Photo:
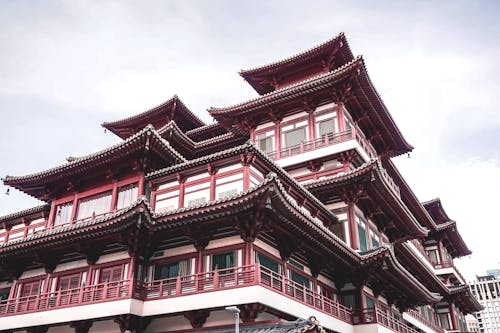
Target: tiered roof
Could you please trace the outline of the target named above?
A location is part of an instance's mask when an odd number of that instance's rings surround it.
[[[205,125],[196,115],[187,108],[176,94],[172,98],[157,106],[136,115],[119,120],[110,122],[105,122],[101,125],[121,138],[125,139],[134,134],[149,124],[153,124],[154,128],[158,129],[166,124],[171,120],[175,120],[179,127],[186,131],[194,129]]]
[[[201,130],[198,132],[189,131],[189,133],[181,130],[178,126],[175,121],[171,121],[157,131],[158,133],[172,144],[175,148],[185,156],[190,158],[194,158],[202,156],[226,149],[245,142],[247,138],[240,136],[238,136],[231,132],[223,131],[222,134],[216,135],[214,134],[222,132],[218,130],[207,130],[207,132],[211,134],[208,135]],[[201,138],[201,140],[195,140],[191,137]]]
[[[305,78],[328,72],[345,64],[352,60],[353,56],[343,32],[325,42],[315,47],[287,58],[261,66],[254,68],[240,71],[240,75],[261,95],[268,93],[277,89],[295,82],[304,80]]]
[[[456,222],[450,219],[445,211],[439,198],[438,198],[422,203],[422,204],[432,217],[437,225],[436,232],[438,235],[442,235],[446,241],[442,243],[446,246],[448,251],[453,258],[460,257],[471,254],[472,252],[467,246],[457,228]]]
[[[382,165],[378,159],[374,159],[349,172],[341,173],[315,180],[305,182],[304,185],[308,190],[317,195],[326,195],[330,198],[341,195],[342,191],[354,189],[359,192],[366,191],[369,195],[360,197],[368,199],[375,199],[377,204],[392,215],[393,225],[385,224],[386,218],[384,217],[378,221],[376,214],[374,214],[374,219],[376,223],[380,223],[392,240],[398,240],[424,237],[428,234],[428,230],[422,227],[388,183]]]
[[[370,130],[374,127],[378,129],[378,134],[373,138],[379,138],[380,142],[373,142],[379,154],[390,156],[396,156],[410,151],[414,148],[405,140],[388,111],[385,105],[375,89],[369,77],[362,57],[358,57],[331,72],[318,75],[233,106],[218,108],[210,108],[209,113],[222,124],[229,128],[240,127],[242,121],[251,126],[252,122],[270,120],[270,110],[277,109],[297,110],[303,108],[304,99],[329,100],[333,91],[343,84],[351,84],[353,88],[349,89],[352,98],[345,103],[352,103],[351,113],[353,117],[362,118],[368,118],[372,124],[371,126],[360,121],[359,125],[366,134],[370,134]]]
[[[8,227],[14,225],[24,223],[24,221],[28,221],[46,217],[49,213],[50,209],[50,205],[46,204],[41,205],[3,216],[0,216],[0,226],[4,227]]]
[[[52,188],[52,193],[58,184],[82,178],[105,167],[121,161],[128,161],[130,164],[130,158],[147,155],[150,159],[154,158],[162,162],[162,165],[169,165],[187,160],[179,153],[165,140],[159,135],[152,125],[148,125],[143,129],[122,142],[92,154],[81,157],[71,159],[68,163],[40,172],[23,176],[6,176],[3,180],[4,184],[13,187],[39,199],[43,200],[47,198],[48,191]]]

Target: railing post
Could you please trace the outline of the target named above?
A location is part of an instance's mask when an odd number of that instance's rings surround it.
[[[219,272],[217,268],[214,272],[212,283],[213,283],[213,288],[214,290],[219,288]]]
[[[176,295],[180,295],[181,291],[181,277],[179,274],[176,279],[176,284],[175,293]]]
[[[261,283],[260,265],[261,264],[254,264],[255,271],[254,275],[255,274],[254,278],[255,280],[255,284],[258,285]],[[270,282],[272,288],[272,276]]]

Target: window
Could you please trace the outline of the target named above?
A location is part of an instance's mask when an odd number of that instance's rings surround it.
[[[285,132],[284,135],[284,147],[286,148],[298,145],[306,141],[306,128],[304,127],[300,127],[302,128],[298,128]]]
[[[41,280],[27,283],[23,283],[21,289],[20,297],[25,297],[39,295],[41,290]]]
[[[439,313],[438,316],[441,328],[446,329],[451,329],[451,326],[449,322],[449,317],[448,313]]]
[[[368,309],[373,309],[375,306],[375,300],[372,299],[372,298],[365,295],[365,301],[367,310]]]
[[[380,246],[379,237],[372,231],[370,231],[371,241],[371,246],[372,248],[376,248]]]
[[[4,288],[0,289],[0,301],[8,299],[10,292],[10,288]]]
[[[256,263],[257,262],[262,266],[276,273],[280,274],[281,268],[280,264],[274,260],[267,256],[261,253],[257,252],[255,254]]]
[[[78,202],[77,220],[92,217],[96,215],[100,215],[107,212],[111,211],[111,201],[112,191],[101,193],[81,199]]]
[[[257,135],[256,139],[257,147],[263,151],[263,152],[268,153],[274,151],[274,131],[269,131],[271,132],[262,133]]]
[[[185,276],[190,274],[191,270],[191,262],[190,258],[185,260],[177,261],[168,263],[156,264],[153,269],[153,280],[159,280],[163,279],[174,278],[178,276]]]
[[[324,141],[326,136],[329,136],[329,139],[332,139],[334,133],[338,132],[337,127],[337,118],[330,118],[332,119],[328,119],[321,121],[318,122],[318,128],[317,126],[318,132],[318,138],[320,138]]]
[[[69,290],[79,288],[81,284],[81,275],[79,272],[78,274],[74,274],[66,276],[61,276],[58,281],[58,290]]]
[[[212,255],[211,260],[211,270],[231,268],[234,267],[235,263],[235,255],[234,251],[230,251],[232,252],[228,252],[217,254]]]
[[[344,224],[347,221],[341,221],[338,223],[333,223],[330,227],[331,231],[338,237],[344,241],[345,241]]]
[[[54,222],[54,226],[62,225],[71,222],[72,210],[73,205],[72,202],[68,202],[63,204],[57,205],[56,210]]]
[[[357,226],[359,238],[359,247],[360,251],[367,251],[367,245],[366,232],[364,228],[361,224],[358,223]]]
[[[120,281],[122,278],[122,271],[123,267],[121,265],[119,266],[115,266],[108,268],[102,269],[100,273],[99,282],[99,283],[112,282]]]
[[[120,209],[125,208],[129,206],[137,200],[138,194],[138,188],[137,184],[132,184],[118,188],[118,195],[117,200],[116,209]]]
[[[439,263],[438,255],[437,250],[426,250],[427,254],[429,257],[432,263],[435,265]]]
[[[304,286],[309,289],[311,289],[311,281],[307,278],[292,270],[289,270],[289,276],[291,280],[299,284]]]

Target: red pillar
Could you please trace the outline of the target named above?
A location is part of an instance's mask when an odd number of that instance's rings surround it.
[[[245,191],[249,189],[250,185],[250,177],[249,166],[248,164],[244,164],[243,167],[243,190]]]
[[[143,171],[141,171],[140,173],[139,171],[138,189],[138,195],[139,197],[145,195],[145,175]]]
[[[215,168],[211,165],[209,165],[208,170],[208,172],[210,176],[210,199],[208,200],[213,201],[214,201],[216,197],[216,177],[217,169]]]
[[[457,320],[455,314],[455,307],[453,303],[452,303],[449,305],[450,319],[451,317],[452,327],[453,330],[457,330],[458,329]]]
[[[70,223],[72,223],[76,220],[77,216],[78,194],[75,194],[73,200],[72,207],[72,211]]]
[[[348,221],[351,246],[354,250],[358,250],[359,248],[359,237],[357,229],[357,227],[355,219],[354,207],[354,203],[348,203]]]
[[[309,139],[311,141],[316,139],[314,116],[313,111],[309,111],[311,112],[308,112],[308,121]]]
[[[345,120],[344,107],[343,103],[339,103],[336,109],[337,115],[338,126],[339,132],[343,132],[346,130],[345,127]]]
[[[179,199],[178,208],[180,208],[184,207],[184,202],[185,188],[185,184],[186,178],[178,174],[177,177],[177,179],[179,183]]]
[[[51,206],[51,208],[47,222],[46,227],[48,229],[53,227],[56,210],[56,206],[54,201],[52,201]]]
[[[118,195],[118,191],[117,182],[115,181],[114,180],[112,192],[111,203],[110,211],[114,211],[116,210]]]
[[[279,159],[280,157],[280,152],[282,148],[281,137],[281,128],[280,123],[279,121],[275,121],[274,131],[275,133],[275,143],[276,159]]]

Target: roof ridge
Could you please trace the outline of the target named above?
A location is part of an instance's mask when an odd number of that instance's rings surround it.
[[[253,67],[245,70],[241,70],[238,72],[242,77],[246,74],[250,74],[257,71],[262,70],[268,69],[277,65],[280,65],[288,63],[300,57],[309,55],[310,54],[341,38],[345,38],[344,32],[341,32],[336,35],[325,41],[315,46],[309,48],[304,51],[301,51],[294,54],[286,57],[280,60],[274,61],[264,65]]]
[[[332,71],[313,76],[305,79],[283,87],[265,94],[257,96],[240,103],[221,108],[211,107],[207,110],[210,114],[214,113],[216,114],[219,112],[248,104],[271,97],[271,96],[278,95],[281,93],[295,89],[301,86],[318,80],[318,81],[327,77],[337,75],[348,68],[359,62],[364,66],[363,57],[360,55],[351,60],[351,61],[339,67]]]
[[[174,94],[171,98],[151,108],[136,114],[114,121],[105,122],[101,123],[101,126],[107,128],[106,126],[109,126],[123,123],[136,118],[140,118],[152,113],[171,103],[175,101],[179,103],[195,120],[204,125],[205,123],[185,105],[177,94]]]
[[[109,147],[105,148],[93,153],[76,158],[70,162],[47,169],[43,171],[21,176],[10,176],[8,175],[3,178],[4,183],[15,180],[23,180],[35,177],[39,177],[43,174],[49,173],[53,173],[60,169],[67,167],[73,166],[77,164],[110,152],[121,147],[126,146],[130,143],[136,140],[140,137],[149,133],[150,133],[160,142],[173,154],[175,158],[182,161],[186,161],[186,158],[183,156],[172,147],[168,141],[162,138],[151,124],[149,124],[141,130],[136,133],[128,138],[117,143]]]
[[[2,222],[12,220],[23,216],[37,213],[42,212],[45,208],[50,208],[50,204],[44,203],[46,204],[43,204],[32,207],[15,212],[6,215],[0,216],[0,222]]]

